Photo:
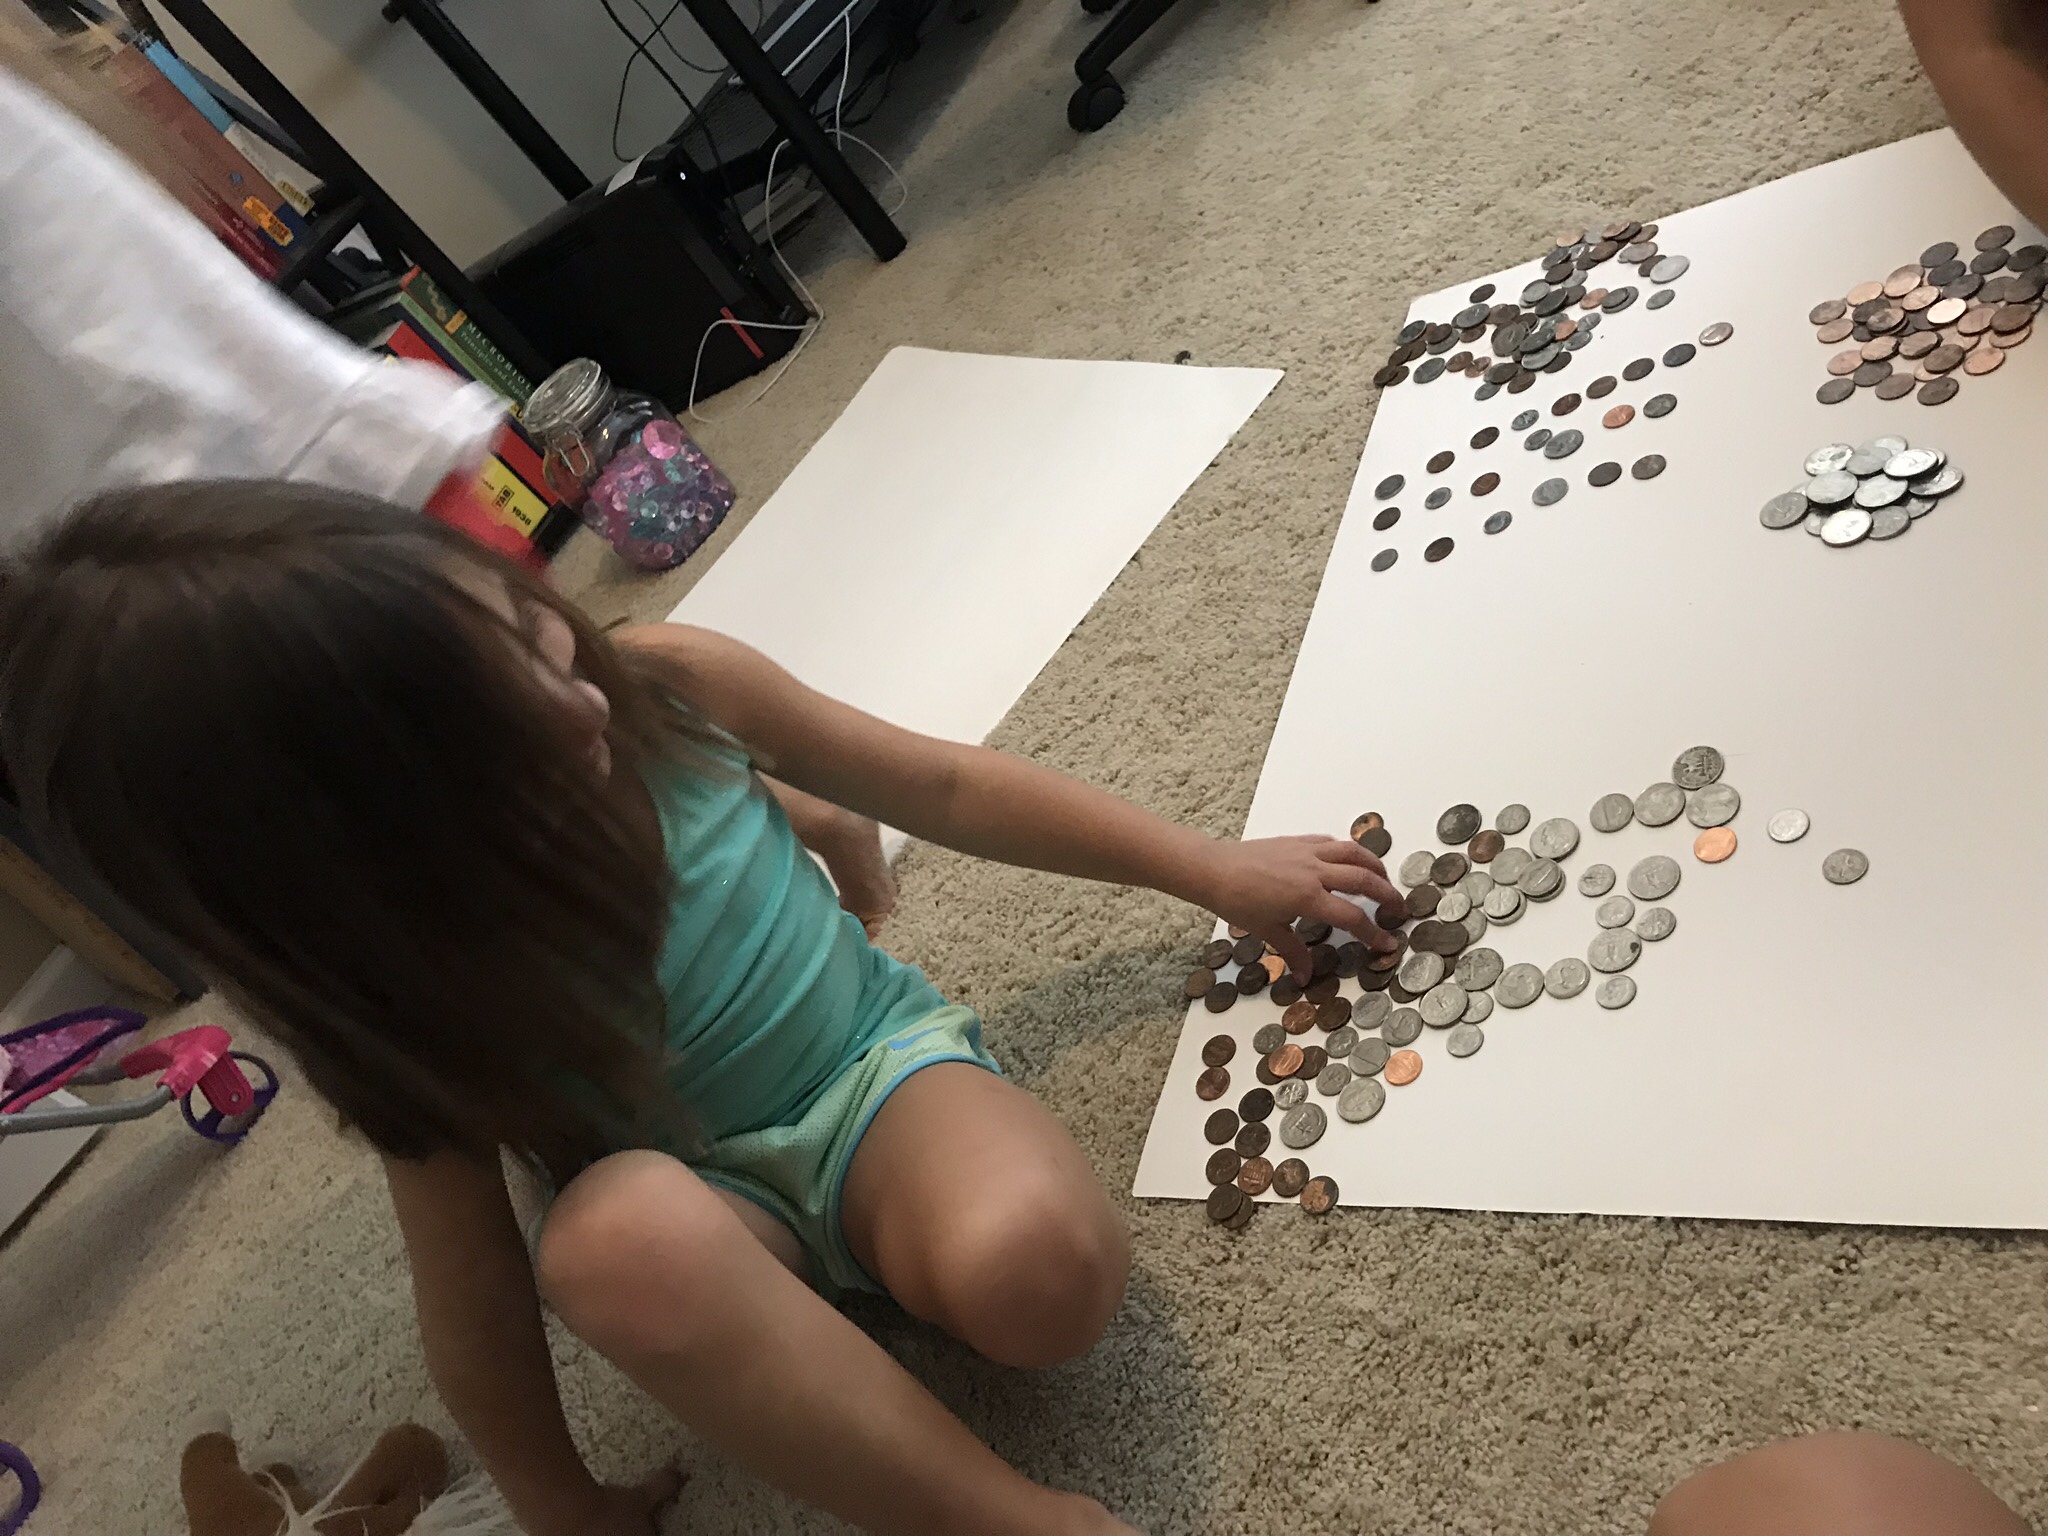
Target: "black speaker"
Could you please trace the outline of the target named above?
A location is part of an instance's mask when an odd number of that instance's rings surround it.
[[[583,194],[473,267],[470,275],[555,368],[577,357],[592,357],[621,388],[653,394],[678,412],[686,408],[701,343],[696,398],[705,399],[766,367],[794,346],[809,315],[768,251],[756,243],[674,140],[624,168],[607,184]]]

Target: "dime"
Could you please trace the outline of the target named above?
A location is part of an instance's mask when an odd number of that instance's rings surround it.
[[[1588,946],[1587,960],[1594,970],[1606,974],[1627,970],[1640,956],[1643,944],[1640,936],[1626,928],[1609,928],[1596,935]]]
[[[1789,843],[1799,840],[1810,828],[1810,819],[1807,813],[1797,808],[1787,808],[1772,814],[1767,823],[1767,831],[1772,840],[1781,843]]]
[[[1842,885],[1854,883],[1862,878],[1868,872],[1869,864],[1867,856],[1859,850],[1844,847],[1831,853],[1823,861],[1823,875],[1831,883]]]
[[[1507,966],[1492,993],[1502,1007],[1519,1009],[1533,1002],[1544,990],[1544,973],[1533,964],[1522,962]]]
[[[1484,1032],[1475,1024],[1461,1022],[1454,1026],[1446,1038],[1446,1053],[1455,1058],[1466,1058],[1476,1053],[1484,1044]]]
[[[1653,292],[1646,302],[1646,307],[1651,310],[1657,310],[1663,308],[1675,299],[1676,295],[1675,290],[1667,288]]]
[[[1591,974],[1586,963],[1574,957],[1567,957],[1556,962],[1543,973],[1544,991],[1553,998],[1566,999],[1579,995],[1590,982]]]
[[[1692,795],[1687,808],[1688,819],[1697,827],[1708,828],[1718,827],[1733,819],[1739,811],[1741,802],[1739,792],[1731,785],[1724,782],[1715,782],[1697,791]]]
[[[1526,806],[1516,803],[1504,806],[1495,819],[1495,825],[1499,832],[1508,836],[1517,835],[1529,825],[1530,814]]]
[[[1667,368],[1683,366],[1691,361],[1697,354],[1697,348],[1691,343],[1680,343],[1666,350],[1662,357],[1662,362]]]
[[[1639,381],[1655,369],[1655,360],[1648,358],[1637,358],[1623,368],[1623,378],[1630,382]]]
[[[1636,819],[1645,826],[1656,827],[1663,826],[1676,819],[1685,809],[1686,800],[1684,792],[1677,784],[1660,782],[1650,786],[1636,798],[1634,809]]]
[[[1385,1081],[1394,1086],[1404,1086],[1412,1083],[1420,1076],[1423,1065],[1422,1058],[1412,1050],[1402,1050],[1394,1053],[1384,1070]]]
[[[1607,976],[1595,990],[1596,1003],[1603,1009],[1613,1010],[1627,1006],[1636,996],[1636,984],[1632,977],[1622,974]]]
[[[1611,793],[1601,797],[1590,810],[1589,819],[1595,830],[1604,833],[1617,832],[1630,823],[1635,815],[1633,799],[1625,794]]]
[[[1558,817],[1549,819],[1536,826],[1530,835],[1530,852],[1539,860],[1558,860],[1567,857],[1577,846],[1580,836],[1577,826],[1569,818]]]
[[[1651,855],[1638,862],[1631,870],[1627,878],[1628,890],[1639,900],[1659,900],[1671,893],[1679,885],[1682,872],[1676,861],[1664,855]]]
[[[1603,897],[1612,889],[1616,879],[1616,874],[1612,867],[1604,863],[1596,863],[1585,869],[1578,878],[1577,887],[1581,895],[1589,897]]]
[[[1307,1084],[1299,1077],[1293,1077],[1278,1083],[1274,1090],[1276,1106],[1283,1111],[1291,1109],[1304,1101],[1307,1095]]]
[[[1484,899],[1480,911],[1492,923],[1509,924],[1518,919],[1522,912],[1524,899],[1518,889],[1505,885],[1500,885]]]
[[[1676,929],[1676,917],[1667,907],[1655,906],[1642,910],[1634,929],[1645,942],[1657,942],[1667,937]]]
[[[1738,839],[1733,829],[1725,826],[1707,828],[1695,840],[1693,850],[1696,858],[1705,863],[1723,863],[1736,849]]]
[[[1603,930],[1623,927],[1633,920],[1636,911],[1635,904],[1628,896],[1614,895],[1601,902],[1595,912],[1595,921]]]

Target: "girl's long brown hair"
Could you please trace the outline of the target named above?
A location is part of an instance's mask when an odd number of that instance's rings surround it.
[[[563,1171],[621,1144],[681,1134],[680,1116],[660,1079],[662,1003],[655,976],[669,889],[664,850],[635,787],[664,761],[690,757],[711,734],[546,586],[425,517],[352,495],[296,484],[191,483],[110,494],[85,505],[0,569],[0,749],[32,830],[60,860],[76,860],[191,956],[197,969],[292,1046],[315,1085],[384,1153],[412,1158],[449,1146],[484,1153],[506,1142]],[[554,609],[575,632],[578,670],[610,699],[611,779],[594,773],[531,675],[524,633],[479,596],[495,580],[523,605]]]

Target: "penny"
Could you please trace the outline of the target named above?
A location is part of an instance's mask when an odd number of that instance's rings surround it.
[[[1718,828],[1734,818],[1740,809],[1741,797],[1735,787],[1724,782],[1717,782],[1700,789],[1691,796],[1687,809],[1688,818],[1697,828]]]
[[[1723,321],[1710,324],[1699,334],[1698,340],[1701,345],[1711,347],[1720,345],[1730,339],[1734,333],[1734,328],[1731,323]]]
[[[1628,891],[1639,900],[1660,900],[1670,894],[1680,883],[1682,872],[1676,861],[1665,855],[1650,855],[1633,866],[1627,878]]]
[[[1453,552],[1454,542],[1449,536],[1440,536],[1425,547],[1424,556],[1425,560],[1431,563],[1439,562]]]
[[[1258,1202],[1247,1197],[1234,1214],[1222,1223],[1223,1230],[1231,1232],[1241,1232],[1248,1228],[1258,1211]]]
[[[1311,1045],[1302,1048],[1302,1062],[1292,1075],[1305,1081],[1314,1079],[1329,1063],[1329,1054],[1324,1046]],[[1349,1006],[1346,1002],[1345,1013],[1349,1014]]]
[[[1237,1047],[1235,1038],[1226,1034],[1219,1034],[1206,1041],[1201,1049],[1201,1057],[1206,1067],[1223,1067],[1234,1057]]]
[[[1440,474],[1454,462],[1455,456],[1451,450],[1443,450],[1432,456],[1427,462],[1426,468],[1430,474]]]
[[[1695,839],[1693,849],[1695,857],[1705,863],[1721,863],[1733,854],[1737,845],[1737,837],[1733,829],[1724,825],[1706,829]]]
[[[1339,1204],[1339,1190],[1335,1180],[1327,1176],[1319,1176],[1309,1179],[1301,1191],[1300,1204],[1303,1211],[1311,1217],[1325,1216]]]
[[[1489,471],[1476,478],[1471,484],[1470,493],[1477,498],[1489,495],[1498,488],[1501,478],[1499,474]]]
[[[1862,878],[1868,872],[1869,864],[1867,856],[1859,850],[1844,847],[1826,855],[1822,866],[1824,877],[1831,883],[1842,885],[1854,883]]]
[[[1616,895],[1601,902],[1595,911],[1595,923],[1604,930],[1626,926],[1635,916],[1635,904],[1629,897]]]
[[[1606,977],[1595,990],[1595,1001],[1601,1008],[1611,1010],[1622,1008],[1634,1000],[1637,992],[1637,985],[1633,978],[1624,974],[1617,974]]]
[[[1689,363],[1697,354],[1697,348],[1691,343],[1680,343],[1666,350],[1661,360],[1666,367],[1678,367]]]
[[[1839,318],[1846,313],[1848,306],[1842,299],[1829,299],[1818,304],[1809,312],[1808,319],[1809,323],[1817,326],[1826,324]]]
[[[1650,454],[1638,459],[1631,467],[1630,473],[1637,480],[1649,480],[1662,473],[1668,463],[1662,455]]]
[[[1860,388],[1870,388],[1890,377],[1893,371],[1890,363],[1885,361],[1861,362],[1850,377],[1853,383]]]
[[[1960,387],[1956,378],[1944,376],[1924,383],[1919,390],[1917,397],[1921,404],[1930,406],[1943,404],[1954,397]]]
[[[1596,863],[1586,868],[1578,878],[1577,888],[1581,895],[1595,897],[1605,896],[1612,889],[1616,879],[1616,874],[1612,867],[1604,863]]]
[[[1544,991],[1544,974],[1539,968],[1525,961],[1506,968],[1492,993],[1501,1006],[1512,1009],[1519,1009],[1532,1003]]]
[[[1184,982],[1184,994],[1190,1001],[1203,997],[1218,981],[1215,970],[1203,966],[1191,972]]]
[[[1261,1155],[1245,1159],[1235,1178],[1236,1187],[1246,1195],[1256,1196],[1265,1192],[1271,1185],[1273,1170],[1271,1163]]]
[[[1221,1108],[1211,1113],[1204,1125],[1204,1137],[1211,1145],[1222,1146],[1230,1142],[1239,1128],[1239,1116],[1229,1108]]]
[[[1259,960],[1266,950],[1263,941],[1255,936],[1247,934],[1238,938],[1233,946],[1232,957],[1239,966],[1251,965]]]
[[[1998,271],[2006,265],[2008,253],[2002,246],[1980,251],[1969,263],[1971,272],[1987,276]]]
[[[1576,410],[1582,402],[1582,397],[1576,393],[1568,393],[1556,399],[1551,408],[1553,416],[1565,416]]]
[[[1561,1000],[1577,996],[1591,981],[1591,972],[1586,962],[1574,957],[1567,957],[1554,963],[1544,973],[1544,991],[1550,996]],[[1600,938],[1609,937],[1603,933]]]
[[[1657,942],[1666,938],[1676,929],[1676,916],[1666,907],[1654,906],[1644,910],[1639,914],[1635,927],[1637,934],[1646,942]]]
[[[1376,553],[1371,562],[1371,567],[1374,572],[1384,572],[1395,564],[1398,558],[1398,552],[1391,548],[1387,548]]]
[[[1382,1038],[1389,1044],[1398,1046],[1408,1044],[1419,1038],[1424,1027],[1419,1012],[1409,1006],[1394,1010],[1381,1029]]]
[[[1469,445],[1473,450],[1482,449],[1489,446],[1499,438],[1499,428],[1488,426],[1477,431],[1469,441]]]
[[[1219,1065],[1213,1065],[1206,1068],[1197,1078],[1196,1087],[1197,1097],[1205,1101],[1214,1101],[1228,1091],[1230,1084],[1230,1076],[1227,1069]]]
[[[1234,1005],[1239,995],[1235,986],[1227,982],[1218,982],[1205,993],[1203,999],[1205,1008],[1212,1013],[1222,1013]]]
[[[1240,1157],[1250,1158],[1259,1156],[1269,1147],[1272,1137],[1271,1128],[1261,1120],[1246,1123],[1240,1130],[1233,1144]]]
[[[1911,393],[1916,382],[1914,376],[1904,373],[1895,373],[1878,382],[1873,392],[1877,398],[1885,400],[1895,400]]]
[[[1495,818],[1495,825],[1499,832],[1507,836],[1517,835],[1529,825],[1530,813],[1526,806],[1518,803],[1514,803],[1503,807]]]
[[[1414,1051],[1405,1049],[1396,1052],[1390,1057],[1383,1073],[1386,1082],[1394,1086],[1403,1086],[1413,1083],[1421,1074],[1423,1063],[1422,1058]]]
[[[1308,1166],[1299,1159],[1289,1158],[1276,1165],[1272,1170],[1270,1186],[1273,1193],[1285,1199],[1295,1198],[1305,1186],[1310,1176]]]
[[[1304,997],[1288,1006],[1283,1012],[1280,1021],[1282,1027],[1287,1034],[1297,1036],[1307,1032],[1317,1021],[1317,1004]]]
[[[1283,1009],[1302,999],[1304,987],[1290,976],[1274,984],[1269,991],[1268,998],[1275,1005]]]
[[[1981,376],[1994,371],[2004,363],[2005,352],[1994,347],[1990,349],[1980,348],[1971,352],[1965,360],[1964,372],[1972,376]]]
[[[1347,1063],[1356,1076],[1369,1077],[1377,1074],[1384,1066],[1391,1052],[1391,1045],[1384,1038],[1367,1038],[1361,1040],[1347,1058]]]
[[[1298,1076],[1278,1082],[1274,1090],[1276,1107],[1282,1111],[1290,1110],[1304,1101],[1307,1095],[1307,1083]]]
[[[1895,298],[1900,297],[1920,285],[1925,269],[1922,264],[1912,264],[1895,269],[1882,284],[1882,291],[1885,296]]]
[[[1818,340],[1823,344],[1834,345],[1848,338],[1853,334],[1855,327],[1854,322],[1845,314],[1822,325],[1816,333]]]
[[[1476,864],[1490,863],[1501,852],[1505,845],[1501,832],[1491,829],[1485,829],[1476,834],[1470,841],[1467,851],[1470,860]]]
[[[1405,477],[1399,474],[1392,474],[1382,479],[1375,487],[1375,498],[1381,500],[1388,500],[1399,494],[1405,485]]]
[[[1643,416],[1653,419],[1659,419],[1670,414],[1675,410],[1677,403],[1676,397],[1668,393],[1662,393],[1648,399],[1643,406]]]
[[[1632,382],[1639,381],[1655,369],[1655,361],[1646,357],[1636,359],[1627,364],[1622,371],[1623,379]]]
[[[1272,1092],[1267,1087],[1258,1087],[1249,1091],[1241,1098],[1238,1108],[1238,1113],[1246,1123],[1256,1123],[1264,1120],[1272,1111],[1275,1102]]]
[[[1304,1048],[1290,1041],[1269,1054],[1265,1060],[1276,1077],[1284,1079],[1293,1076],[1300,1068],[1304,1059]]]
[[[1856,386],[1848,378],[1831,378],[1822,384],[1816,393],[1816,398],[1823,404],[1838,404],[1850,398],[1855,392]]]
[[[1825,367],[1831,376],[1840,377],[1850,377],[1864,361],[1860,347],[1852,347],[1837,353],[1830,357]]]
[[[1901,306],[1886,304],[1874,308],[1863,322],[1872,334],[1884,333],[1896,330],[1905,322],[1905,315]]]
[[[1398,523],[1402,510],[1398,507],[1385,507],[1375,514],[1372,525],[1376,531],[1385,531]]]
[[[1600,399],[1612,393],[1619,383],[1613,375],[1606,375],[1594,380],[1585,387],[1586,396],[1593,399]]]
[[[2027,272],[2041,265],[2044,260],[2048,260],[2048,248],[2038,244],[2030,244],[2012,251],[2007,263],[2016,271]]]
[[[1617,429],[1628,424],[1636,415],[1635,407],[1627,404],[1620,404],[1606,411],[1602,418],[1603,426],[1610,429]]]
[[[1270,982],[1263,965],[1252,965],[1241,968],[1233,979],[1231,984],[1240,995],[1251,996],[1263,989]]]
[[[1281,1124],[1280,1139],[1284,1146],[1297,1150],[1305,1149],[1321,1138],[1327,1125],[1327,1117],[1322,1107],[1312,1102],[1300,1105],[1288,1112]]]
[[[1218,1224],[1226,1223],[1236,1217],[1247,1203],[1245,1196],[1233,1183],[1224,1183],[1212,1189],[1205,1203],[1205,1214],[1210,1222]]]
[[[1230,939],[1216,938],[1205,945],[1200,956],[1203,967],[1213,971],[1232,961],[1234,946]]]
[[[1604,487],[1612,484],[1621,477],[1621,465],[1616,462],[1608,461],[1595,466],[1588,476],[1589,483],[1597,487]]]
[[[1243,1165],[1243,1160],[1235,1150],[1229,1147],[1221,1147],[1209,1157],[1205,1167],[1205,1177],[1210,1186],[1219,1186],[1233,1183]]]
[[[1430,881],[1440,887],[1452,886],[1467,873],[1470,865],[1462,853],[1452,851],[1439,856],[1432,862]]]
[[[1446,844],[1459,844],[1467,842],[1481,829],[1482,817],[1476,806],[1466,803],[1460,803],[1450,807],[1440,815],[1436,827],[1437,841]]]

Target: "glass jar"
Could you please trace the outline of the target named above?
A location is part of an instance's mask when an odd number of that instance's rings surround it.
[[[645,570],[669,569],[689,557],[719,525],[736,498],[732,484],[708,459],[672,413],[654,399],[618,389],[594,361],[579,358],[554,372],[534,391],[522,413],[523,424],[544,450],[544,473],[551,490],[632,565]]]

